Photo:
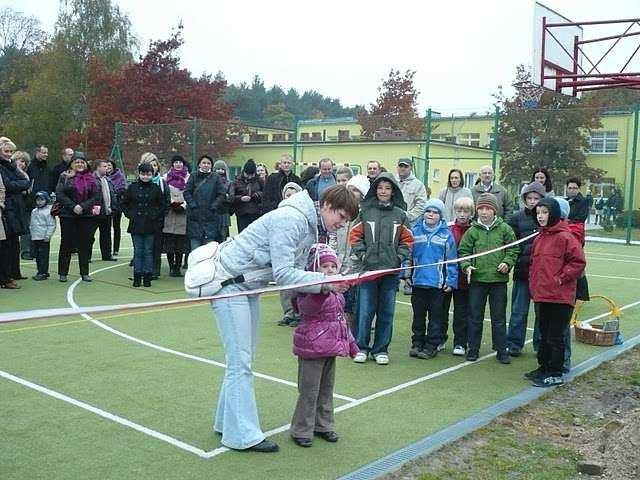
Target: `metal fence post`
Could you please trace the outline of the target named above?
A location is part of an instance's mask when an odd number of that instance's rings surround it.
[[[626,243],[627,245],[631,244],[632,232],[632,226],[634,202],[634,195],[636,186],[635,181],[637,153],[639,121],[640,107],[640,103],[635,103],[633,110],[633,136],[632,151],[631,164],[630,187],[628,203],[626,223]]]
[[[494,172],[496,172],[497,164],[498,145],[500,108],[496,104],[494,115],[493,135],[492,150],[492,168]]]
[[[114,137],[112,149],[110,153],[110,158],[114,160],[124,174],[126,175],[123,162],[121,149],[120,144],[121,139],[122,123],[117,121],[114,126]]]
[[[429,160],[430,144],[432,128],[432,116],[433,112],[431,108],[429,108],[426,115],[425,119],[424,138],[424,151],[425,162],[423,176],[423,184],[426,186],[428,183],[428,170]]]
[[[192,123],[191,127],[191,147],[192,167],[192,171],[195,172],[197,171],[197,136],[198,132],[197,119],[195,117],[191,119]]]
[[[298,123],[299,121],[297,116],[294,116],[294,120],[293,121],[294,125],[293,142],[293,159],[292,157],[293,163],[293,170],[296,174],[297,164],[298,139],[299,134],[298,133],[298,127],[299,129]]]

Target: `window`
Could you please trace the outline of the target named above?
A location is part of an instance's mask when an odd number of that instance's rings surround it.
[[[350,139],[350,131],[348,130],[338,130],[338,141],[349,141]]]
[[[311,140],[314,141],[322,141],[322,132],[312,132],[311,136]]]
[[[495,133],[491,132],[487,134],[487,142],[486,147],[489,148],[493,148],[494,134]]]
[[[432,177],[433,181],[438,182],[440,181],[441,175],[440,169],[434,169],[432,173]]]
[[[618,131],[592,131],[590,139],[590,153],[616,153],[618,150]]]
[[[306,132],[300,134],[300,140],[303,141],[309,141],[311,140],[310,135],[310,133]]]
[[[268,140],[268,134],[262,134],[254,133],[250,135],[250,142],[267,142]]]
[[[273,133],[272,136],[272,141],[275,142],[282,142],[286,141],[287,137],[287,134],[283,133]]]
[[[480,146],[480,133],[460,133],[458,136],[458,144],[471,146],[478,147]]]

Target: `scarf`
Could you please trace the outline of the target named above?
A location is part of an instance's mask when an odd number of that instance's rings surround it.
[[[152,177],[152,182],[157,185],[160,186],[161,180],[161,176],[160,178],[159,172]]]
[[[184,190],[186,183],[186,177],[188,176],[188,172],[186,168],[184,168],[181,170],[176,170],[172,167],[167,174],[166,180],[169,185],[174,187],[180,190]]]
[[[106,176],[101,177],[97,177],[101,184],[101,188],[103,200],[103,203],[105,207],[105,214],[110,216],[111,212],[111,194],[109,186],[109,182]]]
[[[74,199],[77,205],[78,204],[84,203],[89,197],[96,185],[96,179],[92,172],[86,170],[83,172],[76,172],[73,177],[74,191]]]
[[[126,179],[122,171],[118,169],[114,170],[109,177],[117,193],[127,188],[127,184]]]

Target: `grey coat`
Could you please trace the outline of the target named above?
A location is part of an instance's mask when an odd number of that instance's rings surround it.
[[[173,208],[169,208],[164,220],[163,233],[178,235],[186,235],[186,230],[187,222],[186,211],[187,205],[183,195],[183,191],[173,186],[169,185],[170,199],[171,204],[180,203],[182,204],[182,211],[177,211]]]
[[[30,234],[32,240],[50,240],[56,229],[56,220],[51,214],[51,205],[46,205],[40,208],[36,206],[32,211],[30,221]]]
[[[220,259],[223,266],[230,274],[236,276],[271,266],[273,278],[278,285],[288,285],[324,279],[324,273],[304,271],[310,246],[317,241],[317,214],[314,204],[307,191],[302,191],[281,202],[278,207],[256,220],[231,241],[223,246]],[[296,291],[311,293],[320,293],[320,285],[302,288]],[[272,278],[265,278],[259,283],[266,285]]]
[[[494,182],[492,183],[491,188],[487,193],[492,193],[496,198],[498,207],[497,216],[507,220],[510,218],[513,212],[513,202],[509,194],[503,186]],[[480,195],[485,192],[484,188],[481,182],[472,188],[471,192],[473,197],[474,203],[477,203],[477,200]]]

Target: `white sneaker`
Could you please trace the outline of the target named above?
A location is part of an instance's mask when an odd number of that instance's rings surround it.
[[[387,365],[389,362],[389,358],[387,354],[383,353],[379,354],[377,354],[374,358],[376,363],[379,365]]]
[[[465,348],[459,345],[456,345],[453,350],[452,353],[453,355],[458,356],[463,356],[467,353],[466,352]]]
[[[437,346],[437,350],[438,352],[443,351],[444,351],[446,347],[446,343],[443,343]]]
[[[367,353],[363,352],[358,352],[353,359],[354,362],[357,363],[365,363],[367,359]]]

